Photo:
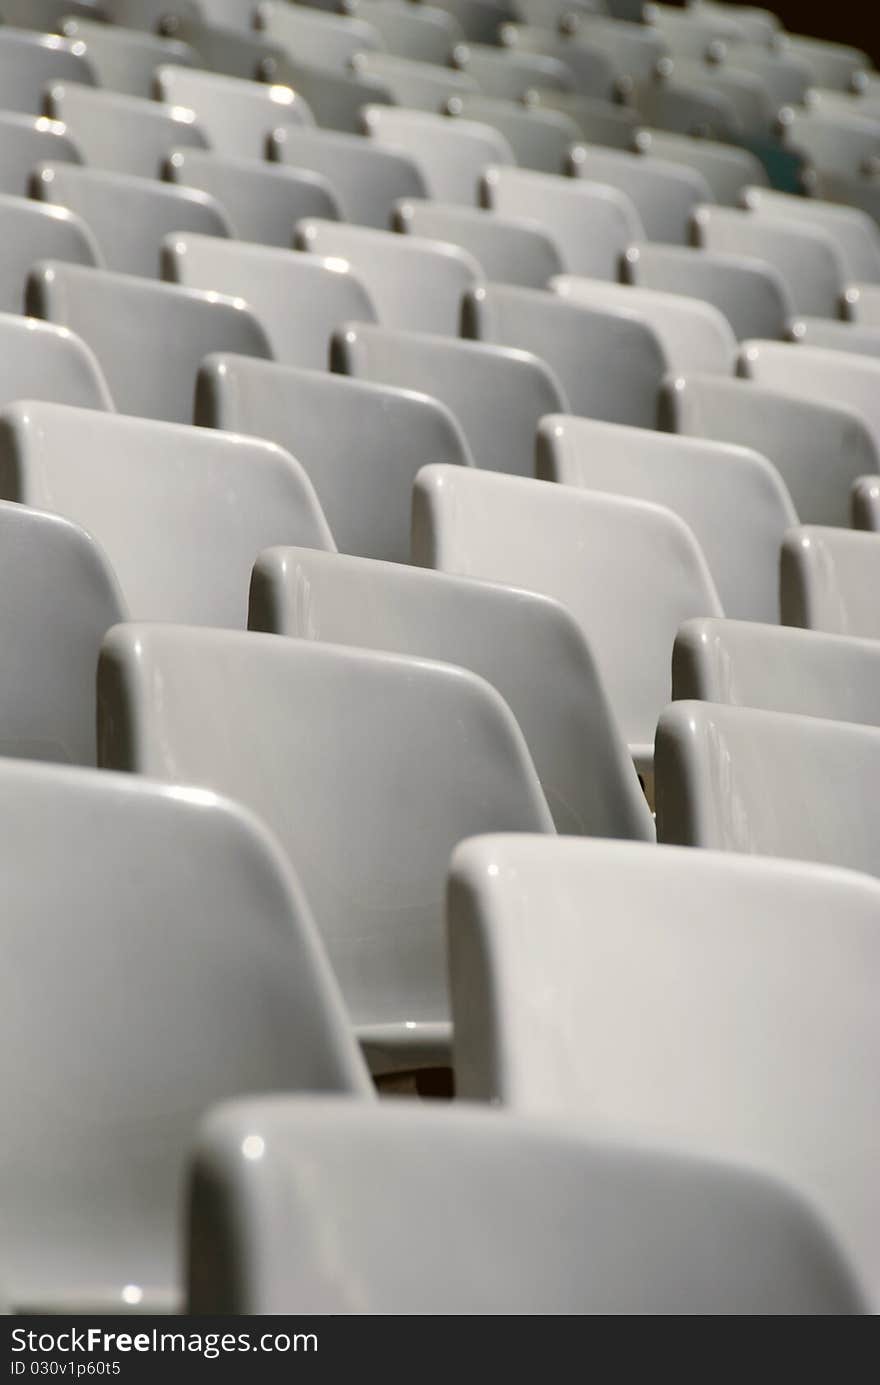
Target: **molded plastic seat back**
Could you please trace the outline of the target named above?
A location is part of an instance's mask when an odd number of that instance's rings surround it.
[[[360,379],[429,394],[446,405],[462,428],[473,460],[479,468],[530,476],[534,474],[535,431],[542,415],[568,408],[565,393],[548,366],[527,352],[421,334],[398,332],[369,325],[349,324],[334,340],[332,351],[333,369]],[[504,398],[504,410],[498,411],[497,400]]]
[[[682,700],[667,708],[659,723],[656,747],[656,791],[658,838],[665,842],[823,863],[880,875],[880,823],[871,808],[880,755],[880,729],[808,716]]]
[[[507,142],[500,133],[484,123],[460,119],[453,120],[438,114],[380,106],[368,106],[363,113],[364,130],[374,140],[410,157],[419,169],[430,198],[473,206],[478,202],[480,181],[487,166],[514,164],[514,155]]]
[[[463,1097],[500,1100],[510,1113],[555,1113],[619,1138],[743,1163],[777,1177],[810,1201],[843,1247],[875,1307],[880,1290],[874,1170],[878,1159],[877,1014],[874,1001],[880,957],[877,921],[880,886],[865,876],[797,863],[621,843],[498,837],[462,845],[451,866],[449,922],[458,1088]],[[683,716],[695,715],[703,704],[681,704]]]
[[[880,579],[880,535],[830,527],[805,526],[789,531],[783,548],[781,570],[781,595],[783,620],[787,624],[810,629],[870,638],[880,638],[880,603],[877,598]]]
[[[847,523],[849,490],[855,477],[878,468],[877,447],[865,423],[854,411],[815,401],[818,396],[800,398],[741,380],[726,380],[717,376],[690,375],[665,383],[661,403],[661,419],[675,432],[696,437],[711,438],[753,448],[767,458],[780,473],[801,520],[817,523]]]
[[[58,517],[4,502],[0,504],[0,638],[5,653],[0,681],[0,756],[95,765],[95,672],[102,639],[109,628],[126,616],[114,574],[90,537],[74,525]]]
[[[43,114],[44,89],[48,83],[69,82],[87,87],[95,83],[95,74],[80,46],[65,38],[52,34],[41,34],[30,30],[10,28],[4,25],[0,37],[0,87],[3,93],[3,108],[5,112],[18,112],[37,116]]]
[[[675,633],[683,620],[699,614],[721,615],[721,606],[702,553],[689,529],[673,512],[653,504],[536,481],[433,466],[422,471],[414,490],[413,561],[444,571],[515,585],[554,597],[569,607],[592,649],[621,729],[640,761],[649,762],[657,716],[669,697],[669,666]]]
[[[192,188],[175,188],[151,179],[61,164],[40,166],[35,172],[32,192],[45,202],[70,209],[92,230],[104,260],[109,270],[158,278],[162,238],[170,232],[192,232],[224,237],[232,235],[231,225],[221,206],[210,195]],[[49,249],[33,255],[30,259],[65,258]]]
[[[24,197],[0,195],[0,238],[4,247],[0,265],[0,310],[11,313],[23,312],[25,289],[31,267],[38,259],[47,258],[95,267],[102,263],[102,255],[91,229],[76,212],[63,207],[44,207]]]
[[[638,213],[647,235],[651,240],[679,244],[688,243],[691,214],[698,205],[711,200],[711,189],[702,174],[681,164],[645,159],[636,154],[580,146],[575,152],[572,170],[577,177],[616,188],[631,200]]]
[[[314,118],[304,100],[289,87],[281,84],[268,84],[206,71],[167,66],[157,72],[157,94],[163,102],[195,111],[200,125],[218,154],[234,157],[261,159],[266,158],[269,139],[274,131],[288,127],[311,126]]]
[[[409,560],[412,485],[419,468],[430,461],[461,465],[473,465],[461,428],[445,406],[421,393],[233,356],[215,356],[204,361],[197,384],[195,422],[204,426],[270,439],[294,455],[311,480],[340,551],[403,563]]]
[[[447,665],[266,635],[166,626],[118,626],[105,643],[99,670],[99,754],[103,764],[223,791],[254,809],[274,832],[296,865],[354,1022],[364,1038],[411,1069],[420,1050],[436,1060],[448,1041],[442,914],[446,866],[454,844],[497,823],[513,831],[553,831],[553,823],[521,732],[502,698],[480,678]]]
[[[266,332],[274,358],[284,364],[317,368],[327,367],[331,334],[347,320],[374,322],[377,315],[366,289],[344,261],[247,243],[189,234],[166,238],[163,254],[164,277],[190,289],[219,292],[242,299]]]
[[[699,247],[710,251],[751,257],[766,262],[776,269],[786,284],[796,313],[834,318],[840,317],[846,278],[844,262],[831,236],[822,228],[810,222],[795,225],[728,208],[700,206],[693,219],[695,242]]]
[[[681,295],[711,304],[724,315],[738,339],[755,337],[780,338],[786,333],[790,319],[794,316],[794,302],[780,274],[770,264],[745,256],[737,256],[681,247],[639,243],[628,248],[622,264],[622,277],[635,286]]]
[[[679,629],[673,652],[673,697],[677,700],[696,700],[880,726],[880,645],[873,641],[738,620],[701,619],[687,622]]]
[[[88,408],[113,410],[114,404],[97,358],[89,346],[69,329],[15,314],[0,314],[0,406],[22,399],[42,399]]]
[[[250,570],[260,551],[271,543],[290,542],[333,548],[333,541],[311,484],[296,461],[273,444],[257,439],[50,404],[19,403],[0,411],[0,496],[63,515],[84,529],[98,542],[114,570],[133,618],[244,627]]]
[[[196,188],[216,199],[229,219],[236,239],[290,248],[296,223],[305,216],[336,220],[341,214],[340,204],[328,181],[315,173],[261,163],[254,159],[221,157],[199,150],[175,150],[167,161],[164,172],[166,179],[185,188]]]
[[[751,341],[743,343],[740,360],[740,372],[759,385],[803,398],[845,408],[857,413],[870,430],[876,447],[880,451],[880,362],[864,355],[823,348],[772,342]]]
[[[250,628],[274,633],[438,659],[467,668],[489,681],[504,697],[522,729],[559,831],[654,840],[654,830],[647,804],[614,720],[592,655],[571,615],[554,601],[521,590],[400,565],[280,547],[260,556],[251,585]]]
[[[719,311],[710,304],[668,293],[568,275],[554,277],[549,287],[564,299],[603,312],[610,312],[648,327],[658,338],[670,369],[676,372],[698,369],[708,373],[731,374],[737,356],[737,343],[729,324]]]
[[[366,289],[384,326],[457,336],[460,330],[462,298],[483,282],[482,270],[469,252],[449,243],[399,235],[371,228],[353,227],[341,222],[308,220],[297,225],[295,243],[298,248],[326,258],[346,261]]]
[[[634,1313],[858,1313],[862,1301],[839,1251],[811,1210],[778,1183],[723,1166],[598,1143],[563,1127],[460,1108],[446,1112],[397,1106],[371,1115],[353,1104],[278,1100],[229,1104],[204,1123],[196,1154],[190,1224],[190,1312],[201,1313],[531,1314]],[[333,1244],[335,1271],[329,1274],[322,1247]],[[248,1140],[259,1141],[260,1160],[247,1159]]]
[[[81,153],[64,124],[44,118],[11,112],[1,112],[0,117],[0,192],[17,196],[28,196],[31,173],[36,166],[45,161],[79,164],[83,161]]]
[[[35,266],[28,281],[26,303],[29,312],[80,334],[97,356],[120,410],[141,417],[155,417],[178,422],[191,421],[196,372],[205,355],[222,349],[266,357],[271,351],[261,327],[242,302],[124,275],[50,262]],[[39,397],[39,388],[16,397]]]
[[[88,165],[100,169],[150,178],[159,176],[162,164],[173,148],[180,145],[208,148],[208,139],[191,110],[135,97],[129,97],[70,83],[51,87],[46,95],[47,114],[65,123],[82,151]]]
[[[426,197],[426,183],[415,162],[405,153],[381,146],[365,136],[325,130],[313,130],[289,126],[275,132],[270,145],[272,157],[277,161],[296,170],[308,170],[326,177],[338,198],[346,219],[357,224],[385,229],[389,227],[394,203],[401,197]]]
[[[645,323],[584,306],[548,292],[490,283],[467,297],[464,306],[464,334],[482,341],[529,351],[546,362],[562,384],[576,414],[651,428],[656,425],[659,388],[669,365],[656,332]]]
[[[485,206],[505,217],[526,217],[536,220],[554,240],[569,272],[617,281],[622,256],[631,242],[644,238],[644,229],[631,201],[615,188],[582,184],[576,180],[514,168],[494,167],[485,172],[482,195]]]
[[[7,761],[0,765],[0,798],[3,804],[3,874],[9,888],[2,929],[7,953],[2,1010],[5,1043],[21,1057],[4,1078],[4,1104],[10,1121],[2,1169],[6,1293],[24,1311],[130,1311],[129,1304],[167,1311],[179,1306],[179,1229],[184,1200],[187,1153],[202,1115],[219,1101],[247,1093],[289,1090],[349,1092],[366,1098],[369,1089],[305,902],[290,871],[265,829],[237,806],[189,789],[164,787],[125,776]],[[96,977],[107,996],[96,1004]]]
[[[684,519],[702,549],[727,614],[740,619],[774,621],[779,619],[779,561],[784,532],[798,521],[792,502],[775,469],[755,451],[722,443],[702,441],[557,415],[543,419],[538,431],[537,474],[540,478],[595,491],[628,496],[666,506]]]
[[[563,272],[562,256],[552,238],[537,221],[525,218],[507,219],[486,211],[420,200],[397,202],[394,214],[395,230],[423,237],[450,242],[465,250],[475,258],[486,278],[495,282],[518,284],[525,287],[544,288],[552,276]]]

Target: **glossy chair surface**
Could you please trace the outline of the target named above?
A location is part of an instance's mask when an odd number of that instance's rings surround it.
[[[443,894],[447,861],[455,843],[495,822],[509,830],[554,831],[551,816],[520,730],[501,696],[481,679],[463,670],[422,660],[260,634],[132,623],[115,629],[105,642],[99,670],[99,756],[103,764],[228,793],[253,809],[273,831],[297,868],[357,1031],[383,1067],[448,1060],[448,1017],[442,925]]]
[[[509,145],[500,133],[484,123],[461,119],[453,120],[439,114],[381,106],[368,106],[363,113],[363,127],[372,140],[406,155],[416,164],[431,199],[475,206],[478,200],[480,181],[486,168],[492,165],[514,165],[515,159]]]
[[[196,395],[195,422],[203,426],[269,439],[293,455],[309,476],[340,552],[405,563],[409,561],[412,483],[420,467],[430,461],[472,466],[470,451],[459,425],[445,406],[423,393],[236,356],[221,355],[206,358],[199,373]]]
[[[46,91],[46,109],[49,116],[66,123],[89,167],[150,178],[158,177],[165,158],[177,146],[208,147],[208,137],[189,108],[134,97],[130,97],[71,83],[57,83]]]
[[[289,87],[279,83],[268,84],[206,71],[165,65],[156,74],[156,91],[164,103],[193,110],[212,147],[218,154],[238,158],[266,158],[268,139],[274,131],[289,127],[312,127],[313,117],[305,101]]]
[[[300,638],[327,641],[441,660],[464,667],[484,678],[502,694],[522,729],[559,832],[654,840],[654,830],[647,804],[614,720],[592,653],[570,614],[552,600],[522,590],[411,567],[295,548],[277,548],[260,555],[251,583],[250,628]]]
[[[9,1127],[2,1169],[5,1291],[19,1312],[171,1311],[180,1307],[180,1220],[186,1194],[186,1156],[200,1118],[216,1102],[241,1094],[284,1090],[333,1091],[366,1098],[370,1090],[301,891],[273,839],[251,815],[214,795],[97,771],[5,761],[0,766],[0,796],[5,806],[2,850],[7,891],[3,928],[7,954],[2,1012],[8,1047],[19,1055],[3,1077]]]
[[[534,1121],[458,1107],[449,1113],[396,1105],[372,1114],[349,1103],[280,1099],[227,1104],[203,1124],[195,1154],[190,1222],[190,1311],[197,1313],[457,1314],[710,1313],[859,1313],[864,1301],[841,1252],[811,1208],[781,1184],[738,1168],[598,1141],[554,1122]],[[334,1244],[334,1271],[327,1270],[325,1246]]]
[[[176,150],[169,156],[164,169],[164,178],[182,188],[197,189],[215,199],[227,217],[236,239],[290,248],[296,223],[305,216],[336,220],[341,214],[340,203],[329,182],[320,175],[306,170],[295,170],[253,159],[221,157],[201,150]]]
[[[616,717],[639,764],[649,764],[656,718],[669,697],[669,667],[675,631],[688,616],[723,614],[703,553],[686,524],[669,510],[650,503],[538,481],[435,466],[422,471],[414,490],[413,559],[420,565],[485,580],[508,583],[551,596],[568,606],[592,649]]]
[[[36,264],[29,278],[26,293],[26,308],[36,316],[77,333],[94,352],[119,410],[136,416],[184,423],[191,421],[196,373],[202,359],[212,351],[227,349],[249,355],[270,356],[270,347],[263,330],[242,301],[124,275],[53,262]],[[41,397],[40,387],[17,397]],[[57,402],[82,402],[60,398]]]
[[[880,537],[874,533],[820,526],[804,526],[790,531],[783,547],[781,569],[781,598],[783,619],[786,624],[811,629],[870,638],[880,638],[880,603],[877,599],[880,576]]]
[[[381,146],[363,135],[288,126],[275,131],[269,144],[271,158],[298,172],[307,171],[326,177],[339,201],[345,219],[359,225],[388,229],[395,201],[403,197],[424,198],[427,194],[425,180],[415,162],[405,153]]]
[[[782,1179],[813,1203],[853,1264],[868,1298],[877,1304],[878,1272],[874,1170],[878,1158],[875,982],[878,959],[877,913],[880,891],[876,881],[854,873],[791,862],[633,844],[506,836],[462,844],[452,861],[448,914],[459,1092],[468,1098],[493,1099],[515,1113],[565,1115],[607,1135],[747,1164]]]

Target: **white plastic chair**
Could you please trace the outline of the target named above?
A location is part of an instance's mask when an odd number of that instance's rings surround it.
[[[180,146],[208,147],[208,138],[190,109],[69,83],[50,86],[46,94],[46,109],[49,116],[65,123],[90,167],[149,178],[157,178],[165,159],[174,148]]]
[[[448,856],[457,841],[487,828],[553,832],[553,822],[521,732],[505,702],[483,679],[449,665],[268,635],[172,626],[132,624],[115,628],[104,644],[98,675],[100,763],[227,793],[253,809],[273,831],[297,867],[354,1024],[377,1070],[448,1064],[449,1033],[442,926],[443,894]]]
[[[218,355],[205,359],[198,376],[194,421],[199,425],[272,440],[295,457],[310,478],[337,544],[342,552],[397,562],[409,561],[412,482],[421,466],[430,462],[472,466],[470,451],[459,424],[444,405],[425,394],[317,371],[303,370],[240,356]]]
[[[810,1207],[777,1182],[713,1163],[602,1143],[559,1123],[533,1122],[467,1108],[358,1110],[356,1103],[275,1099],[227,1104],[203,1125],[195,1155],[190,1223],[189,1310],[194,1313],[460,1314],[709,1313],[860,1313],[864,1302],[840,1250]],[[329,1272],[324,1247],[333,1244],[334,1269]]]
[[[488,472],[435,466],[423,469],[414,488],[413,557],[416,564],[466,576],[515,585],[551,596],[569,607],[593,652],[615,714],[639,768],[650,769],[656,719],[669,697],[669,666],[675,633],[683,620],[695,615],[722,615],[722,608],[704,557],[691,532],[677,515],[655,504]]]
[[[283,84],[268,84],[206,71],[164,65],[156,74],[156,93],[165,104],[187,108],[196,112],[198,121],[217,153],[233,157],[262,159],[266,157],[268,141],[274,131],[287,128],[311,127],[314,117],[302,97]]]
[[[310,481],[297,462],[274,444],[257,439],[54,404],[14,403],[0,413],[0,497],[59,514],[77,523],[97,541],[117,576],[130,615],[135,618],[242,627],[246,624],[247,588],[251,568],[262,548],[282,541],[333,548],[333,540]]]
[[[809,629],[880,639],[880,602],[876,599],[880,574],[880,536],[874,533],[818,526],[804,526],[790,531],[783,546],[781,568],[781,603],[784,623]]]
[[[466,668],[484,678],[503,696],[522,730],[559,831],[653,841],[655,836],[650,812],[612,714],[592,654],[572,616],[554,601],[522,590],[407,566],[299,548],[276,548],[262,554],[255,567],[251,587],[249,628],[266,632],[441,660]]]
[[[453,120],[439,114],[381,106],[368,106],[363,112],[363,127],[371,139],[409,157],[417,167],[430,197],[436,200],[473,205],[478,202],[480,179],[488,166],[515,164],[513,152],[501,134],[488,125],[461,119]]]
[[[669,507],[688,525],[704,554],[726,612],[732,617],[747,620],[779,620],[779,559],[784,532],[798,521],[791,499],[776,470],[761,456],[750,449],[552,414],[541,421],[538,431],[536,473],[539,478],[586,490],[631,497]]]
[[[784,1181],[815,1206],[854,1266],[867,1299],[875,1305],[880,1291],[874,1173],[879,1152],[876,1064],[879,884],[865,876],[801,864],[630,844],[505,836],[463,844],[453,856],[448,910],[458,1089],[466,1097],[497,1100],[515,1114],[557,1113],[610,1137],[744,1163]],[[698,715],[705,704],[677,704],[682,716]],[[769,714],[738,711],[730,716],[771,719]],[[835,724],[802,719],[812,729]],[[777,762],[765,766],[782,781]],[[846,727],[853,735],[880,735]]]
[[[0,766],[3,874],[8,886],[2,929],[8,964],[4,972],[2,1018],[5,1047],[19,1057],[4,1073],[3,1098],[8,1124],[2,1170],[5,1293],[19,1313],[169,1311],[180,1308],[179,1226],[184,1206],[187,1153],[202,1115],[219,1101],[248,1093],[299,1090],[369,1096],[368,1082],[300,889],[273,839],[251,815],[213,795],[96,771],[4,761]]]

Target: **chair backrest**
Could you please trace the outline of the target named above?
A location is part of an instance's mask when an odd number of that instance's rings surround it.
[[[644,228],[630,200],[616,189],[516,168],[493,167],[486,172],[483,182],[482,199],[487,207],[505,217],[527,217],[539,223],[558,247],[569,272],[612,280],[618,279],[622,256],[632,241],[644,239]]]
[[[131,1302],[168,1311],[178,1306],[178,1226],[185,1194],[186,1153],[201,1115],[224,1097],[281,1090],[336,1091],[368,1096],[369,1088],[305,902],[278,848],[262,826],[237,806],[210,795],[97,771],[7,762],[0,765],[0,800],[4,804],[3,871],[8,887],[2,934],[11,964],[3,984],[2,1022],[8,1048],[19,1056],[3,1083],[9,1127],[2,1166],[6,1292],[23,1311],[121,1311]],[[95,1004],[94,977],[108,988],[106,1002]]]
[[[588,490],[628,496],[666,506],[680,516],[691,529],[707,561],[726,614],[742,620],[779,620],[779,561],[784,532],[798,521],[792,502],[777,472],[765,459],[751,449],[558,415],[545,417],[538,428],[536,475],[540,478]]]
[[[690,375],[666,382],[661,395],[661,421],[674,432],[695,437],[711,438],[752,448],[770,461],[783,479],[802,522],[846,524],[849,489],[856,477],[879,468],[877,446],[866,424],[851,410],[802,398],[740,380],[727,380],[717,376]]]
[[[851,517],[852,527],[856,529],[880,532],[880,477],[863,476],[856,479],[851,489],[850,496]]]
[[[25,29],[18,30],[4,25],[0,34],[0,86],[3,92],[3,108],[5,112],[17,112],[38,116],[44,113],[44,89],[48,83],[68,82],[87,87],[96,83],[95,74],[80,45],[53,34],[41,34]]]
[[[872,433],[875,447],[880,448],[880,362],[864,355],[804,345],[749,340],[742,345],[739,372],[759,385],[798,397],[843,407],[857,413]]]
[[[682,247],[643,243],[630,246],[623,259],[621,277],[637,286],[685,296],[711,304],[724,315],[737,338],[780,338],[786,333],[790,319],[794,316],[794,304],[787,286],[779,273],[770,264],[751,258]]]
[[[480,182],[486,167],[515,163],[513,152],[501,134],[486,124],[462,119],[453,120],[438,114],[380,106],[368,106],[363,113],[364,129],[371,139],[407,155],[417,166],[430,197],[436,200],[473,205],[478,203]]]
[[[28,196],[31,174],[35,166],[44,161],[78,163],[83,161],[82,154],[64,124],[41,117],[3,111],[0,115],[0,192],[17,196]]]
[[[520,730],[501,696],[480,678],[449,665],[268,635],[168,626],[118,626],[105,642],[98,673],[100,762],[225,792],[254,809],[275,833],[300,875],[353,1020],[364,1038],[387,1052],[399,1050],[404,1068],[416,1066],[411,1054],[448,1041],[442,903],[448,857],[456,842],[498,823],[513,831],[554,831],[551,816]]]
[[[870,71],[872,66],[870,58],[862,51],[851,46],[807,36],[784,34],[781,38],[781,52],[792,55],[807,66],[811,73],[814,86],[843,90],[851,90],[862,75]]]
[[[0,504],[0,638],[4,652],[0,686],[0,756],[95,765],[95,673],[101,641],[109,627],[126,616],[114,574],[91,538],[75,525],[59,517],[4,502]]]
[[[758,216],[742,210],[704,205],[697,209],[693,218],[693,232],[697,247],[711,251],[745,256],[764,261],[777,270],[787,287],[796,312],[833,318],[841,316],[841,307],[846,278],[844,263],[835,243],[827,231],[813,223],[792,224]]]
[[[36,261],[47,258],[95,267],[102,264],[102,253],[91,229],[76,211],[61,207],[42,206],[28,198],[0,194],[0,236],[4,252],[0,261],[0,311],[19,314],[24,308],[25,288],[30,270]]]
[[[880,822],[872,807],[880,756],[880,728],[798,715],[704,702],[677,701],[665,710],[658,725],[656,745],[656,796],[658,837],[662,842],[802,860],[839,866],[880,875]]]
[[[722,65],[725,71],[732,73],[743,72],[758,77],[766,91],[773,109],[778,113],[783,106],[802,104],[810,87],[814,85],[809,67],[794,54],[781,52],[778,47],[771,50],[749,44],[738,44],[725,51]]]
[[[429,395],[446,405],[461,427],[474,462],[482,469],[532,476],[534,472],[535,429],[545,413],[564,411],[569,407],[564,390],[547,365],[528,352],[360,324],[348,324],[334,339],[331,355],[333,369],[362,380],[389,385]]]
[[[715,141],[648,128],[639,131],[635,141],[638,152],[652,159],[660,159],[668,163],[681,163],[696,170],[705,178],[711,190],[714,201],[724,205],[737,206],[744,188],[754,188],[760,192],[761,185],[767,182],[767,175],[761,162],[747,150]]]
[[[345,261],[368,292],[382,326],[457,336],[460,332],[462,297],[483,283],[482,269],[470,253],[450,243],[410,236],[405,238],[391,232],[349,225],[343,222],[308,219],[298,224],[294,240],[297,248],[322,257]]]
[[[26,308],[34,315],[77,332],[94,351],[121,411],[137,416],[187,423],[191,420],[196,372],[203,357],[211,352],[225,349],[251,355],[270,356],[270,347],[261,327],[242,301],[153,282],[132,276],[52,262],[36,264],[29,278],[26,293]],[[40,397],[40,387],[17,397]],[[57,402],[83,402],[60,398]]]
[[[462,28],[452,14],[434,5],[402,6],[398,0],[349,0],[347,11],[371,25],[381,36],[389,52],[428,63],[441,64],[448,61],[455,46],[464,39]]]
[[[610,185],[628,197],[634,204],[649,239],[676,244],[688,244],[692,212],[699,204],[711,201],[711,190],[705,178],[698,172],[681,164],[645,159],[638,154],[581,145],[575,150],[572,161],[572,172],[578,177],[595,183]]]
[[[533,90],[529,97],[529,104],[545,109],[559,109],[570,115],[577,123],[581,133],[581,138],[589,143],[615,149],[632,150],[636,134],[643,122],[634,108],[615,104],[608,100],[560,91],[549,86]]]
[[[573,92],[575,88],[574,75],[562,60],[553,56],[477,43],[466,43],[452,53],[455,64],[474,78],[487,96],[512,101],[522,101],[539,89],[543,95],[546,91]]]
[[[329,182],[319,174],[266,163],[249,158],[224,157],[200,150],[175,150],[166,162],[163,172],[168,181],[185,188],[195,188],[215,199],[228,219],[236,239],[287,248],[291,248],[295,223],[308,216],[334,220],[341,216],[341,206]]]
[[[785,139],[788,146],[797,150],[816,168],[851,177],[874,176],[880,165],[880,120],[839,115],[825,111],[816,113],[802,112],[787,107],[785,114]]]
[[[385,148],[365,136],[318,129],[297,128],[291,125],[276,130],[270,142],[270,152],[273,159],[298,171],[307,170],[326,177],[339,201],[346,219],[356,224],[388,229],[395,201],[402,197],[426,197],[427,189],[422,173],[409,155],[390,148]]]
[[[293,57],[331,70],[346,71],[355,54],[385,47],[378,31],[362,19],[344,15],[323,13],[315,9],[263,0],[254,11],[259,29],[273,42],[290,51]]]
[[[246,624],[249,573],[260,550],[277,542],[291,542],[333,548],[333,540],[310,481],[296,461],[272,443],[252,438],[59,405],[27,402],[12,405],[0,412],[0,497],[63,515],[85,529],[98,543],[117,576],[130,613],[135,619],[175,621],[242,628]]]
[[[562,383],[575,413],[610,421],[649,427],[656,425],[659,388],[669,365],[656,332],[646,324],[611,312],[589,308],[552,293],[506,285],[489,284],[464,298],[463,334],[485,342],[530,351],[546,362]]]
[[[786,624],[810,629],[869,638],[880,638],[880,604],[877,599],[880,576],[880,536],[873,533],[818,526],[804,526],[790,531],[783,546],[781,566],[781,595],[782,617]]]
[[[367,77],[382,84],[390,94],[394,105],[412,111],[422,111],[430,113],[445,112],[449,103],[463,95],[477,94],[479,89],[473,78],[448,66],[425,63],[385,53],[372,51],[359,53],[352,61],[352,67],[359,77]]]
[[[740,620],[699,619],[686,622],[677,633],[672,660],[672,687],[675,700],[696,700],[880,726],[880,645],[875,641]]]
[[[504,837],[463,844],[453,857],[448,908],[458,1090],[464,1097],[494,1098],[515,1111],[565,1114],[618,1137],[745,1163],[779,1177],[811,1201],[841,1242],[874,1305],[880,1293],[875,1172],[879,1155],[877,1059],[878,882],[856,874],[782,861],[618,843]]]
[[[449,104],[453,115],[485,123],[500,132],[511,146],[518,166],[553,174],[565,173],[571,149],[582,139],[576,120],[563,111],[535,107],[478,93],[454,98]]]
[[[15,314],[0,313],[0,406],[22,399],[43,399],[90,408],[112,410],[114,405],[99,362],[90,347],[71,330]]]
[[[222,207],[209,194],[195,189],[171,187],[151,178],[132,176],[66,164],[44,164],[35,169],[31,193],[46,203],[69,209],[81,219],[94,235],[106,266],[114,271],[157,278],[160,268],[160,250],[163,237],[172,231],[193,232],[216,236],[231,236],[233,230]],[[34,251],[30,261],[66,257],[49,249]]]
[[[591,647],[621,729],[641,763],[649,763],[656,718],[669,697],[669,667],[674,635],[683,620],[695,615],[722,615],[720,602],[701,551],[686,524],[669,510],[654,504],[537,481],[441,467],[424,468],[414,489],[413,556],[417,564],[462,575],[507,583],[552,596],[569,607]]]
[[[845,274],[848,280],[877,282],[880,278],[880,236],[876,225],[867,214],[854,207],[846,207],[813,198],[805,198],[761,187],[749,186],[744,191],[742,200],[747,209],[763,218],[814,224],[827,231],[834,241],[843,262]]]
[[[207,358],[199,372],[194,420],[199,425],[269,439],[291,453],[309,476],[340,551],[395,562],[408,562],[410,548],[411,489],[418,470],[429,461],[472,466],[470,452],[460,427],[445,405],[421,393],[226,354]]]
[[[274,358],[285,364],[317,368],[326,368],[331,334],[346,321],[376,321],[375,309],[365,287],[344,262],[267,246],[189,234],[167,236],[162,257],[164,277],[190,289],[216,291],[242,299],[265,330]]]
[[[860,1313],[865,1303],[837,1245],[809,1208],[787,1188],[755,1174],[690,1158],[593,1142],[565,1126],[459,1107],[449,1112],[398,1107],[373,1113],[358,1103],[275,1099],[228,1104],[205,1122],[195,1154],[190,1223],[189,1311],[195,1313],[540,1314],[627,1313]],[[334,1271],[330,1274],[321,1247],[333,1245]]]
[[[544,288],[553,275],[561,273],[564,267],[561,254],[552,238],[538,222],[530,218],[505,218],[485,210],[421,200],[404,200],[397,203],[393,214],[394,228],[402,232],[456,244],[474,257],[486,278],[496,282],[517,284],[527,287]]]
[[[208,139],[192,111],[186,108],[94,89],[72,83],[58,84],[49,88],[46,95],[47,114],[65,123],[83,154],[87,164],[99,169],[152,178],[157,177],[165,158],[176,146],[208,147]]]
[[[572,616],[555,601],[522,590],[412,567],[302,549],[278,548],[260,555],[251,583],[250,629],[443,660],[482,676],[500,692],[520,724],[559,832],[654,840],[653,823],[631,761],[616,726],[593,656]]]
[[[669,369],[675,373],[693,370],[730,375],[736,362],[737,342],[729,323],[714,305],[676,294],[571,275],[559,275],[550,282],[550,289],[568,301],[644,324],[655,334],[660,343]]]
[[[576,89],[586,96],[607,100],[614,98],[617,76],[616,65],[610,56],[599,48],[576,42],[559,32],[559,21],[552,21],[550,25],[516,24],[505,24],[497,36],[506,48],[515,54],[536,53],[554,58],[563,63],[571,73]],[[566,16],[559,14],[560,21]]]
[[[266,155],[268,141],[273,131],[287,127],[312,126],[313,117],[303,98],[289,87],[279,84],[267,84],[215,73],[165,65],[156,74],[156,92],[163,102],[193,110],[212,147],[220,154],[234,157],[263,159]]]
[[[363,113],[365,108],[382,108],[393,101],[392,93],[385,82],[374,76],[361,72],[347,74],[312,65],[300,60],[294,61],[288,56],[278,67],[279,79],[291,86],[307,103],[316,123],[321,129],[356,134],[363,133]]]
[[[156,69],[163,64],[172,64],[182,67],[197,67],[201,59],[189,45],[172,39],[125,29],[116,25],[73,17],[62,22],[66,38],[85,45],[85,55],[102,89],[146,99],[152,99]]]

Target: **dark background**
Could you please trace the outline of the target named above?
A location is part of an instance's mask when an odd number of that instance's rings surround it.
[[[777,14],[786,29],[793,33],[804,34],[850,44],[867,52],[873,59],[875,66],[880,66],[880,0],[752,0],[756,4]]]

